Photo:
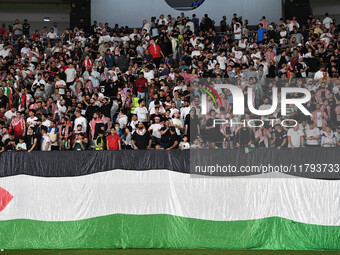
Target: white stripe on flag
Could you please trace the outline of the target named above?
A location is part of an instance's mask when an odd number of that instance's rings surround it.
[[[0,220],[19,219],[28,219],[46,221],[72,221],[118,213],[138,215],[149,214],[166,214],[207,220],[228,221],[258,219],[277,216],[305,223],[323,225],[340,225],[340,181],[329,181],[300,178],[260,178],[240,177],[234,178],[218,177],[210,178],[194,177],[190,175],[166,170],[137,171],[119,170],[111,171],[76,177],[45,178],[22,175],[0,178],[0,186],[12,194],[14,198],[0,214]]]

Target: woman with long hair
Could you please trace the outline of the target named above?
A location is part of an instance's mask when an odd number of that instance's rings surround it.
[[[188,138],[188,141],[194,141],[200,133],[200,127],[198,117],[196,113],[196,108],[193,107],[190,111],[189,114],[186,115],[184,125],[185,123],[185,134]]]

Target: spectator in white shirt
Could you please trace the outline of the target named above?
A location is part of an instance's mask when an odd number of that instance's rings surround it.
[[[161,14],[159,20],[158,21],[158,25],[162,25],[163,20],[164,21],[166,25],[168,22],[167,18],[165,18],[163,14]]]
[[[31,50],[29,47],[29,46],[28,42],[25,42],[24,46],[21,50],[20,52],[22,57],[25,58],[29,58],[29,54]]]
[[[183,140],[181,143],[180,141],[179,148],[182,150],[190,149],[190,143],[188,142],[188,138],[187,136],[183,136]]]
[[[216,58],[218,59],[216,59],[219,65],[220,65],[220,70],[221,68],[224,72],[226,68],[227,58],[225,57],[225,53],[224,51]]]
[[[79,124],[80,125],[82,126],[82,129],[85,133],[87,129],[87,122],[86,117],[85,119],[82,115],[81,117],[81,113],[79,110],[75,112],[76,120],[75,118],[74,125],[74,131],[76,131]]]
[[[42,138],[41,145],[41,151],[51,151],[51,141],[49,135],[47,133],[47,128],[44,126],[42,126],[41,131]]]
[[[336,147],[337,141],[336,135],[334,133],[328,125],[326,128],[326,131],[322,134],[321,139],[321,146],[324,147]]]
[[[57,110],[60,120],[63,116],[64,117],[65,114],[67,110],[67,106],[66,108],[65,103],[66,103],[64,99],[61,100],[57,102],[58,110]]]
[[[12,117],[16,117],[16,107],[14,106],[12,106],[11,110],[8,110],[4,115],[6,118],[8,124],[10,124],[12,120]]]
[[[148,22],[149,21],[145,20],[143,22],[143,26],[142,30],[144,30],[144,28],[147,32],[148,34],[150,32],[151,26]]]
[[[73,65],[74,64],[69,64],[68,68],[65,70],[66,78],[66,83],[69,87],[70,86],[73,84],[76,77],[76,71]]]
[[[150,85],[152,79],[154,79],[154,71],[149,69],[148,65],[146,68],[145,66],[144,73],[144,79],[145,77]]]
[[[290,128],[287,134],[288,138],[288,147],[292,149],[299,148],[299,147],[303,147],[304,141],[304,136],[303,131],[299,130],[299,126],[298,125],[293,128]]]
[[[58,38],[56,33],[55,33],[53,28],[51,28],[49,33],[47,35],[48,38],[52,40],[56,40]]]
[[[325,28],[329,29],[330,28],[330,24],[334,21],[329,17],[328,13],[325,13],[325,17],[323,21],[323,26],[324,24]]]
[[[308,127],[305,131],[306,136],[305,138],[307,147],[308,146],[319,146],[320,144],[320,131],[316,126],[315,128],[314,122],[310,122],[309,125],[309,129]]]
[[[37,87],[38,88],[42,85],[44,85],[45,87],[46,83],[45,80],[42,79],[42,76],[39,72],[37,79],[35,79],[34,83],[33,81],[33,85],[34,91]]]
[[[150,133],[152,130],[152,140],[153,144],[155,144],[160,143],[161,135],[160,131],[163,126],[160,122],[160,117],[156,116],[155,119],[154,117],[155,123],[150,126],[148,130]]]
[[[9,56],[9,52],[11,52],[11,46],[9,45],[4,45],[3,49],[0,50],[0,56],[2,56],[4,58]]]
[[[148,111],[146,107],[145,106],[145,101],[142,99],[138,100],[139,106],[135,108],[134,114],[137,114],[138,120],[140,122],[146,123],[147,125],[148,119]]]
[[[242,37],[241,28],[239,24],[236,24],[234,32],[234,39],[237,40],[241,40]]]
[[[48,128],[51,126],[51,121],[47,118],[47,114],[43,114],[41,117],[42,125]]]

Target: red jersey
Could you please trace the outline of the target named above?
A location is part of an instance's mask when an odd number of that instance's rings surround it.
[[[146,78],[138,78],[136,82],[137,93],[138,92],[143,93],[145,92],[145,88],[148,86],[148,82]]]
[[[161,53],[161,49],[159,45],[155,44],[154,45],[150,45],[149,48],[148,47],[150,53],[153,57],[154,58],[160,58],[162,57]]]
[[[120,136],[117,134],[111,134],[107,136],[108,148],[108,150],[117,150],[119,149],[119,145],[118,141],[120,140]]]

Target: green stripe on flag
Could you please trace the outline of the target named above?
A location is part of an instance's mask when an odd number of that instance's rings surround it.
[[[266,249],[313,250],[340,250],[340,227],[324,226],[306,224],[276,217],[256,220],[234,221],[225,222],[194,219],[168,215],[137,215],[116,214],[77,221],[51,222],[28,220],[23,219],[4,221],[0,221],[0,249],[77,249],[152,248],[199,249]]]

